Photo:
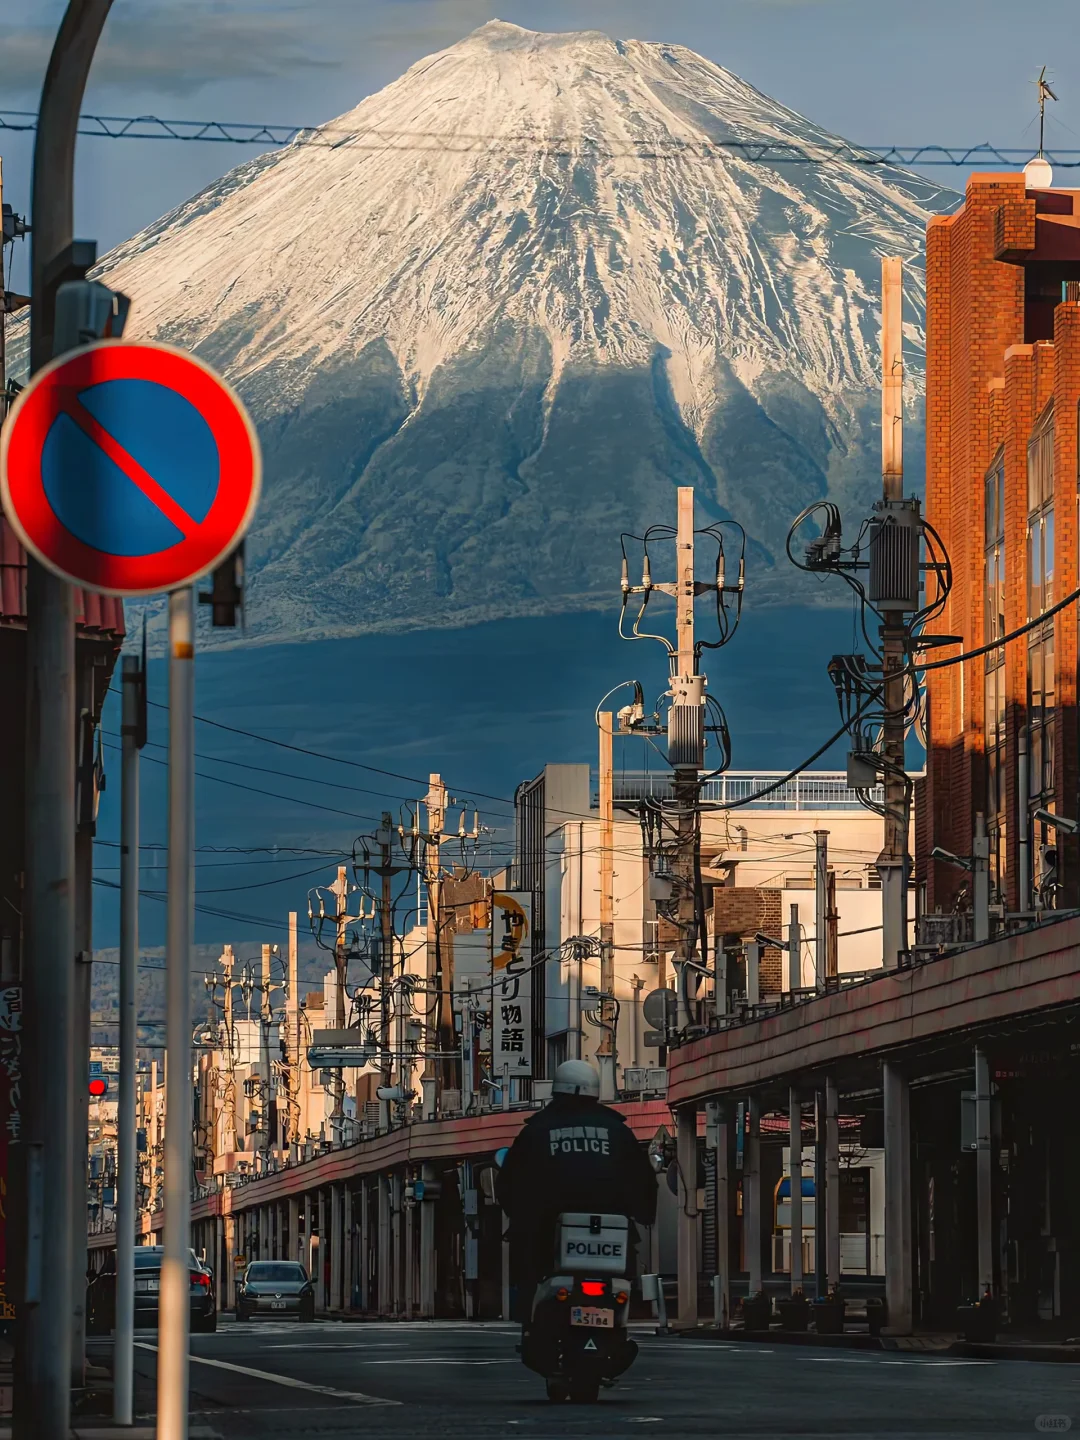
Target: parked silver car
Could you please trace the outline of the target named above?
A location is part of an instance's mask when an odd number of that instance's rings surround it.
[[[302,1264],[289,1261],[252,1261],[247,1267],[237,1292],[236,1313],[238,1319],[247,1319],[255,1315],[294,1315],[307,1322],[314,1319],[314,1286]]]

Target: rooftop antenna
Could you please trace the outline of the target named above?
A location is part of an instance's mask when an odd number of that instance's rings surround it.
[[[1044,151],[1045,104],[1048,98],[1057,102],[1058,98],[1046,79],[1046,66],[1044,65],[1036,82],[1038,91],[1039,117],[1039,142],[1038,157],[1043,159]]]
[[[1044,65],[1036,82],[1038,94],[1039,116],[1039,146],[1037,155],[1024,168],[1026,188],[1030,191],[1050,190],[1053,179],[1053,171],[1044,154],[1045,108],[1047,99],[1057,101],[1057,97],[1046,79],[1046,66]]]

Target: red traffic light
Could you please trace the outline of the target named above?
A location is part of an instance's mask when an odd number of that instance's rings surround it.
[[[101,1077],[95,1077],[90,1079],[88,1088],[90,1097],[95,1098],[101,1098],[107,1093],[108,1085],[106,1079]]]

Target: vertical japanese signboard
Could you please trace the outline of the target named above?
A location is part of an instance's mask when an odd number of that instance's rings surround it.
[[[492,1010],[491,1017],[492,1065],[495,1077],[501,1076],[508,1065],[510,1076],[530,1076],[532,1072],[532,892],[497,892],[493,895],[492,926]]]
[[[10,1186],[10,1166],[13,1147],[19,1143],[21,1123],[20,1109],[21,1059],[21,986],[0,987],[0,1333],[9,1330],[15,1315],[13,1298],[8,1286],[8,1225]]]

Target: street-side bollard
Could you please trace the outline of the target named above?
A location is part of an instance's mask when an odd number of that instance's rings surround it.
[[[655,1274],[641,1275],[641,1287],[642,1299],[653,1302],[658,1334],[667,1334],[669,1330],[662,1276]]]

